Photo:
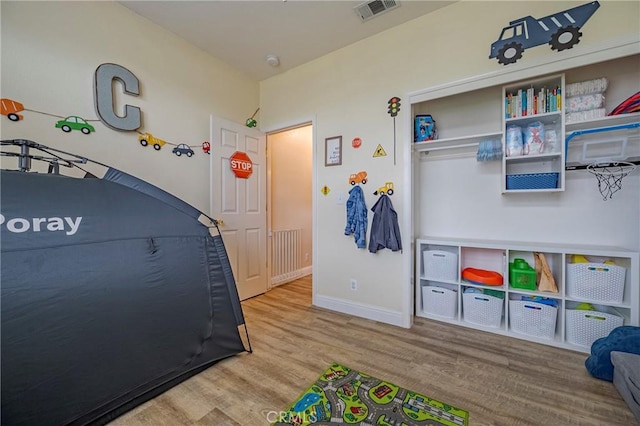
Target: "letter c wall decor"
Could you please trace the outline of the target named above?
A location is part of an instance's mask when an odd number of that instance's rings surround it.
[[[141,109],[127,104],[124,109],[125,113],[123,117],[118,116],[115,111],[113,92],[113,80],[116,79],[121,81],[124,87],[124,93],[137,96],[139,95],[139,81],[135,75],[130,71],[122,66],[110,63],[101,64],[95,71],[94,86],[94,101],[97,114],[101,121],[106,125],[115,130],[132,131],[141,127]]]

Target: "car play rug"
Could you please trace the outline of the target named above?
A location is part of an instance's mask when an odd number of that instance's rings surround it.
[[[458,408],[341,365],[334,363],[285,411],[280,412],[270,420],[276,425],[353,424],[380,425],[425,425],[468,426],[468,412]]]

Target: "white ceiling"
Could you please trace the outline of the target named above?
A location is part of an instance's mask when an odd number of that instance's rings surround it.
[[[121,4],[170,31],[258,81],[271,77],[358,41],[448,5],[453,1],[409,0],[399,0],[400,7],[384,12],[363,23],[353,9],[364,1],[298,0],[265,0],[259,1],[231,0],[225,1],[211,0],[207,1],[120,1]],[[267,64],[266,55],[275,54],[280,58],[280,65],[274,68]]]

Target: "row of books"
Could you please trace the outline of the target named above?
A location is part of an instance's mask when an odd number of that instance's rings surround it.
[[[512,93],[507,93],[505,97],[505,119],[517,118],[558,111],[562,110],[562,97],[561,88],[557,86],[550,89],[543,87],[536,92],[533,87],[526,89],[520,89],[516,92]]]

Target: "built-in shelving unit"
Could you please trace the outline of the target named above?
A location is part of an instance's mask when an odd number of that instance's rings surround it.
[[[640,277],[638,253],[622,249],[609,247],[588,247],[575,245],[535,244],[507,241],[458,240],[443,238],[423,238],[416,240],[416,315],[422,317],[541,343],[585,352],[589,351],[591,342],[597,337],[604,337],[616,325],[639,325]],[[533,281],[533,288],[516,288],[517,283],[510,280],[509,265],[522,258],[532,269],[535,265],[534,253],[543,253],[558,292],[539,291],[539,279]],[[486,285],[465,280],[462,272],[467,268],[496,272],[503,276],[503,285]],[[551,304],[523,299],[527,299],[538,297]],[[588,259],[590,263],[575,263],[581,259]]]
[[[585,167],[583,148],[596,140],[628,137],[626,161],[640,160],[640,128],[595,134],[586,132],[640,123],[640,112],[567,123],[567,88],[569,84],[606,77],[609,81],[603,107],[608,112],[640,89],[637,73],[637,54],[575,67],[552,68],[548,74],[506,73],[503,80],[491,77],[483,87],[479,80],[435,87],[410,95],[412,116],[430,114],[436,122],[438,139],[412,143],[413,226],[417,235],[453,235],[457,238],[422,237],[415,240],[415,315],[456,325],[584,352],[590,351],[586,341],[607,332],[609,325],[640,325],[640,272],[637,243],[631,249],[536,242],[475,240],[470,237],[496,234],[496,238],[517,240],[522,230],[528,231],[528,219],[548,224],[543,237],[552,241],[572,241],[573,232],[591,232],[580,228],[581,218],[572,205],[578,195],[563,192],[585,188],[585,179],[572,169]],[[534,268],[534,252],[543,253],[558,289],[557,293],[540,291],[538,278],[534,290],[512,286],[509,277],[509,264],[521,258]],[[581,283],[576,293],[575,261],[581,255],[594,261],[593,271],[624,268],[624,279],[615,283],[623,290],[620,298],[600,295],[605,287],[596,280],[589,281],[597,291],[593,296],[583,291],[586,283]],[[525,155],[507,155],[508,127],[515,125],[523,129],[537,121],[555,133],[556,139],[540,152],[529,152]],[[521,116],[507,115],[507,95],[530,89],[537,95],[542,88],[556,90],[556,109],[550,111],[538,109]],[[557,174],[557,183],[541,187],[529,184],[515,190],[506,184],[511,175]],[[497,271],[504,277],[503,285],[489,286],[463,280],[462,271],[467,268]],[[504,152],[493,161],[475,161],[477,145],[485,141],[500,141]],[[473,307],[474,300],[500,309],[497,323],[481,322],[484,312]],[[589,241],[629,241],[628,234],[622,237],[618,225],[615,238],[598,231]],[[525,307],[531,301],[521,300],[523,296],[550,299],[549,305]],[[424,256],[427,252],[445,263],[435,269]],[[600,214],[587,209],[584,222],[593,226],[592,214]],[[572,226],[567,231],[558,223],[570,221]],[[579,198],[580,208],[592,202]],[[548,229],[559,229],[557,236],[549,234]],[[525,239],[539,240],[529,232]],[[530,312],[544,312],[541,318]],[[583,233],[576,240],[585,241]],[[465,293],[469,288],[479,293]]]

